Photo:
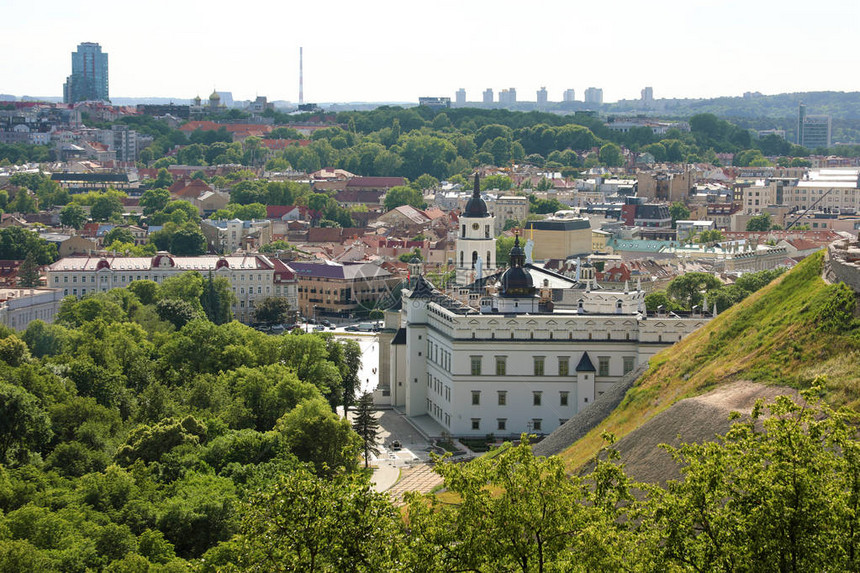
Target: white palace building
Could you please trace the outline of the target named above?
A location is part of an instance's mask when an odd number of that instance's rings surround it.
[[[379,403],[402,409],[408,417],[429,416],[452,436],[517,436],[523,432],[548,434],[595,401],[597,397],[658,352],[708,322],[710,314],[697,310],[692,313],[646,313],[644,305],[645,292],[639,287],[617,291],[601,290],[594,280],[591,266],[584,264],[578,281],[529,265],[518,237],[510,255],[511,267],[479,281],[481,295],[466,298],[441,292],[420,275],[403,295],[401,312],[388,326],[397,328],[381,338]]]

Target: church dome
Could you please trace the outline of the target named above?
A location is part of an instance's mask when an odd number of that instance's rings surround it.
[[[216,92],[218,91],[213,91],[209,98],[210,101],[219,101],[220,99],[220,95]]]
[[[532,297],[536,294],[532,276],[528,270],[523,266],[525,262],[525,253],[519,242],[519,235],[516,235],[515,243],[510,252],[511,267],[502,274],[501,281],[501,296],[506,297]]]
[[[467,203],[462,216],[469,217],[488,217],[489,215],[486,203],[480,196],[480,192],[479,177],[477,173],[475,175],[473,192],[472,196]]]

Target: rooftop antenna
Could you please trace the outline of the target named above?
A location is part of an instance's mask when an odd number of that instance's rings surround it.
[[[303,105],[304,101],[303,100],[303,47],[300,47],[300,66],[299,89],[299,105]]]

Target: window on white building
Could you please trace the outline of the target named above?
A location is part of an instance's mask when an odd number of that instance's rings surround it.
[[[507,398],[506,400],[507,392],[505,391],[499,391],[497,392],[498,398],[498,404],[499,406],[503,406],[507,405]]]
[[[474,430],[480,430],[480,419],[478,418],[474,418],[472,419],[471,420],[471,429]]]
[[[631,356],[624,356],[623,359],[623,373],[625,374],[633,371],[635,363],[635,357]]]
[[[542,402],[542,391],[534,391],[533,394],[533,405],[536,406],[540,406]]]
[[[569,357],[558,357],[558,372],[559,376],[569,376]]]
[[[598,371],[597,376],[609,376],[609,357],[604,356],[602,357],[598,357]]]
[[[481,392],[479,391],[472,391],[471,394],[472,401],[472,405],[480,405],[480,396]]]
[[[560,406],[568,406],[569,400],[569,392],[565,391],[561,391],[560,394]]]
[[[471,356],[471,375],[476,376],[481,375],[481,356]]]
[[[544,357],[534,357],[534,376],[544,376],[544,364],[545,360]]]
[[[496,376],[506,376],[506,356],[495,356],[496,372]]]
[[[502,431],[506,431],[506,419],[500,418],[502,419],[497,419],[497,430]]]

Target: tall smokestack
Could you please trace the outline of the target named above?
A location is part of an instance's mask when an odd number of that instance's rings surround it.
[[[299,90],[299,105],[302,105],[304,103],[303,98],[303,49],[304,48],[300,47],[300,67]]]

